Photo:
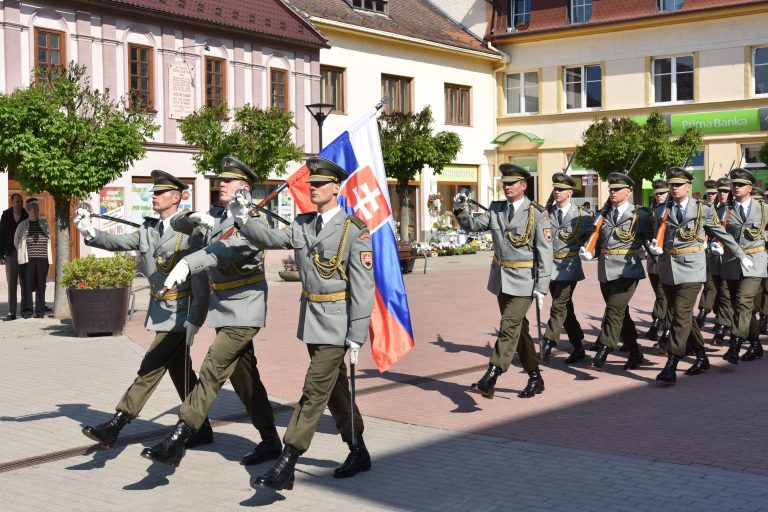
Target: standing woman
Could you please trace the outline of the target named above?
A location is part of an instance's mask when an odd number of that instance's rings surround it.
[[[25,282],[22,283],[22,300],[21,311],[23,318],[30,318],[34,312],[35,318],[43,318],[45,311],[45,299],[46,279],[51,258],[51,236],[46,220],[39,215],[39,204],[36,198],[31,198],[27,201],[26,208],[29,217],[20,223],[15,233],[14,244],[17,248],[18,262],[19,266],[24,268]],[[35,303],[33,312],[32,294],[33,290],[35,294]]]

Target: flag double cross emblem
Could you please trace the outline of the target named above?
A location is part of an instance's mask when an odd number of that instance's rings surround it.
[[[343,194],[347,197],[347,205],[353,209],[356,216],[363,220],[372,232],[384,223],[391,216],[391,211],[385,196],[382,192],[370,167],[366,166],[356,172],[345,182]]]

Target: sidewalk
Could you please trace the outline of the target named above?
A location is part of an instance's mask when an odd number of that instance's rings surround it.
[[[409,511],[594,510],[766,510],[768,501],[768,456],[764,431],[768,409],[766,360],[730,366],[711,351],[713,367],[705,376],[689,377],[679,374],[677,386],[660,389],[653,380],[664,360],[647,352],[649,364],[632,373],[621,370],[625,355],[612,353],[604,375],[562,365],[566,353],[557,351],[551,367],[544,370],[546,392],[532,400],[515,398],[527,378],[516,366],[500,378],[496,398],[487,401],[465,390],[485,369],[499,319],[495,298],[485,290],[490,252],[469,256],[430,258],[428,274],[421,274],[421,260],[406,278],[417,346],[389,372],[379,375],[365,349],[358,370],[358,402],[366,420],[365,440],[373,456],[373,470],[348,480],[336,480],[330,475],[347,453],[329,416],[325,417],[309,451],[299,460],[295,490],[281,493],[250,489],[249,481],[269,468],[269,464],[245,469],[236,462],[258,439],[230,385],[226,384],[212,410],[216,443],[188,453],[178,470],[154,464],[138,456],[142,447],[156,443],[176,421],[178,399],[168,378],[163,380],[139,418],[125,428],[123,441],[112,450],[97,448],[79,432],[82,425],[106,420],[133,377],[151,334],[143,330],[144,312],[138,312],[122,337],[72,338],[69,325],[50,318],[0,322],[0,437],[0,480],[5,510],[135,511],[144,508],[209,511],[268,505],[274,510],[405,510]],[[270,269],[268,326],[254,338],[260,371],[276,407],[278,429],[282,433],[290,416],[290,403],[298,398],[307,362],[305,347],[295,339],[299,285],[281,282]],[[588,280],[577,287],[576,309],[590,342],[598,330],[603,308],[592,265],[587,267]],[[631,307],[640,331],[647,329],[651,289],[642,281]],[[203,328],[192,350],[197,367],[213,337],[213,330]]]

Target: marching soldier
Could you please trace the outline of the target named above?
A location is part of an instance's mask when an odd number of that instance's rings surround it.
[[[706,317],[714,308],[717,292],[714,279],[711,270],[713,259],[708,246],[706,250],[707,256],[707,279],[700,297],[696,319],[699,328],[703,328],[705,323]],[[716,180],[708,179],[705,182],[704,202],[716,205],[716,201],[718,193]]]
[[[685,355],[687,342],[691,345],[696,357],[692,366],[686,371],[686,375],[697,375],[710,368],[699,327],[693,317],[693,308],[702,285],[706,280],[706,237],[715,238],[740,258],[744,258],[744,253],[734,239],[723,228],[712,205],[689,197],[693,175],[681,167],[673,167],[667,170],[666,175],[670,188],[670,200],[663,210],[655,210],[653,214],[660,216],[655,223],[664,230],[662,239],[653,241],[648,251],[660,257],[659,265],[661,282],[668,301],[667,316],[671,333],[667,351],[669,356],[666,364],[655,380],[670,384],[676,383],[677,364]]]
[[[307,345],[310,361],[301,397],[284,435],[285,448],[273,467],[254,481],[254,486],[280,490],[293,489],[295,465],[300,455],[308,449],[322,414],[327,405],[350,452],[344,463],[335,470],[333,478],[348,478],[371,468],[371,459],[362,437],[364,428],[362,417],[356,405],[352,407],[344,356],[349,347],[351,364],[356,363],[359,350],[366,339],[374,300],[373,256],[370,232],[362,220],[343,211],[337,201],[341,183],[349,176],[345,170],[331,161],[320,157],[312,157],[307,160],[311,200],[318,208],[317,212],[299,215],[288,229],[268,229],[262,218],[249,216],[246,197],[238,196],[232,201],[230,207],[242,232],[253,243],[262,248],[293,248],[303,287],[297,336]]]
[[[722,256],[709,250],[710,257],[709,264],[709,269],[717,291],[714,304],[715,317],[714,336],[712,342],[715,345],[723,345],[724,340],[730,329],[733,317],[733,309],[731,305],[730,296],[727,286],[727,282],[723,279],[721,274],[722,264]],[[728,177],[723,177],[717,180],[717,212],[720,222],[725,226],[724,221],[731,194],[731,185]]]
[[[648,277],[655,295],[654,307],[652,313],[652,321],[648,331],[645,337],[652,341],[657,341],[659,328],[662,328],[662,339],[655,345],[662,348],[665,347],[668,337],[668,325],[666,320],[667,306],[667,301],[659,278],[658,257],[648,252],[647,267]],[[663,208],[667,200],[669,189],[668,183],[662,179],[658,179],[653,181],[652,185],[654,194],[651,210],[654,211],[658,208]]]
[[[598,273],[601,292],[606,303],[606,307],[601,330],[596,344],[598,348],[590,367],[595,370],[603,371],[607,356],[618,347],[619,337],[629,347],[629,354],[624,369],[637,369],[643,360],[637,341],[637,332],[633,321],[628,312],[628,305],[635,291],[639,280],[646,277],[640,258],[640,248],[653,238],[651,213],[649,209],[635,206],[628,201],[635,184],[634,180],[623,173],[612,173],[608,176],[609,190],[609,199],[594,251],[599,252]],[[583,261],[591,261],[595,255],[586,247],[581,247],[580,256]]]
[[[493,398],[497,377],[508,369],[516,351],[529,377],[527,385],[517,396],[528,399],[544,391],[544,382],[538,367],[538,360],[525,314],[535,298],[540,309],[549,286],[553,258],[552,229],[548,213],[542,206],[530,201],[525,194],[529,174],[524,168],[506,163],[499,166],[506,201],[494,201],[481,217],[474,217],[467,211],[465,197],[459,193],[454,199],[454,214],[464,230],[471,231],[491,231],[494,248],[494,254],[487,289],[497,295],[502,318],[497,339],[488,369],[482,378],[471,386],[470,391],[486,398]]]
[[[207,279],[197,278],[174,291],[163,296],[156,294],[162,287],[168,273],[179,259],[203,247],[204,243],[200,229],[186,235],[173,229],[170,221],[177,214],[183,191],[189,187],[173,175],[157,169],[150,174],[153,180],[152,197],[152,208],[159,218],[147,217],[139,229],[131,234],[113,234],[93,228],[89,210],[79,208],[74,219],[75,225],[84,238],[86,245],[112,251],[139,251],[147,274],[150,286],[150,300],[144,327],[157,332],[140,365],[137,377],[116,406],[116,413],[109,421],[95,426],[85,426],[82,430],[83,434],[109,448],[113,447],[123,427],[137,417],[167,370],[181,400],[185,399],[191,385],[195,385],[197,381],[185,343],[204,322],[207,314],[209,296]],[[187,448],[214,442],[209,420],[204,416],[197,434],[186,441]]]
[[[733,309],[730,345],[723,358],[730,363],[737,364],[742,343],[749,338],[751,343],[745,354],[747,360],[762,356],[763,351],[759,339],[759,329],[753,313],[756,295],[760,294],[763,278],[768,277],[768,256],[765,245],[765,229],[768,222],[768,212],[765,204],[750,197],[756,179],[752,173],[742,168],[735,168],[730,173],[733,200],[731,204],[724,207],[724,225],[727,231],[739,244],[741,251],[724,253],[721,247],[718,251],[723,255],[722,276],[726,281]]]
[[[584,279],[581,261],[578,257],[579,249],[593,229],[594,219],[590,213],[571,203],[571,197],[577,181],[560,171],[552,176],[554,191],[554,203],[549,211],[550,220],[552,224],[554,245],[553,250],[554,263],[549,288],[552,299],[549,319],[544,337],[545,343],[541,356],[541,361],[546,364],[552,349],[556,346],[564,326],[573,349],[564,364],[573,364],[586,358],[583,344],[584,334],[579,322],[575,315],[572,298],[577,282]]]
[[[247,242],[235,228],[232,215],[224,208],[212,208],[210,215],[196,212],[175,218],[172,226],[182,232],[193,231],[198,224],[210,228],[209,243],[226,240],[227,244],[215,244],[188,255],[178,261],[163,284],[169,289],[184,282],[191,271],[193,278],[204,275],[210,282],[210,309],[208,322],[216,331],[216,336],[202,364],[199,381],[180,407],[178,423],[163,441],[142,451],[141,456],[157,462],[178,466],[185,453],[184,444],[201,426],[222,385],[229,379],[236,393],[245,406],[253,424],[260,433],[262,441],[240,461],[244,465],[256,464],[279,457],[281,445],[275,426],[273,410],[258,371],[252,339],[265,324],[267,291],[263,265],[264,252]],[[250,188],[257,178],[250,168],[235,158],[228,156],[222,162],[220,199],[225,206],[234,192],[242,188]]]

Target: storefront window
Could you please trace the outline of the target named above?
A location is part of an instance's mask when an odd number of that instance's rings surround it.
[[[538,189],[537,170],[538,160],[536,156],[522,156],[518,157],[510,157],[509,162],[519,166],[530,172],[531,176],[528,180],[528,185],[526,191],[526,196],[533,201],[539,201],[538,196]],[[495,190],[495,200],[505,200],[503,188],[499,177],[500,173],[494,178]]]

